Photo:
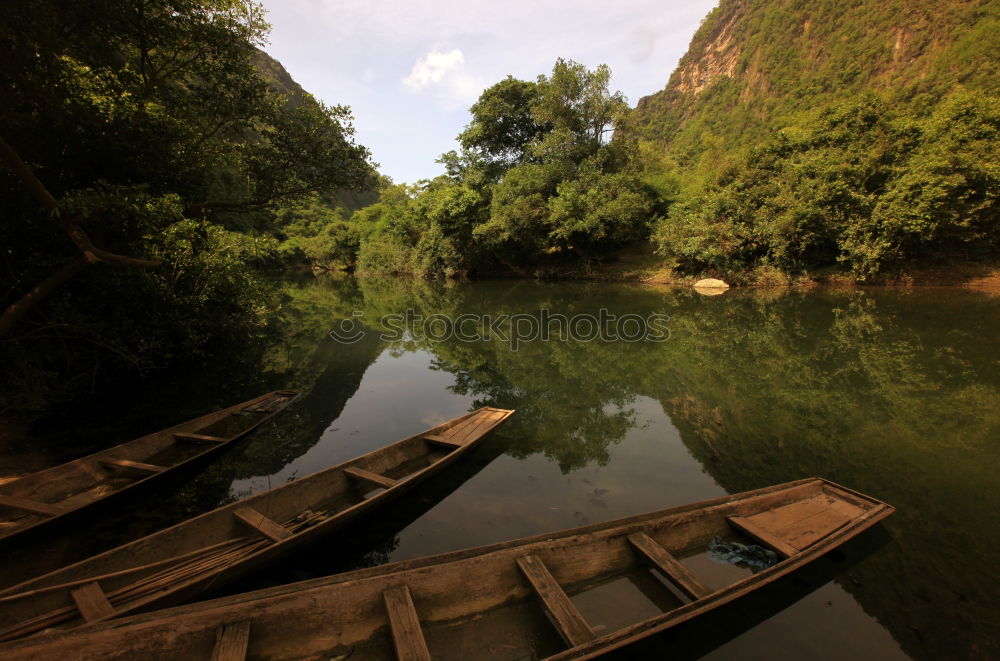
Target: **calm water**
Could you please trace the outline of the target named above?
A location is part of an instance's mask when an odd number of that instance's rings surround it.
[[[325,468],[483,405],[517,409],[516,415],[454,469],[415,492],[414,498],[240,586],[251,588],[622,517],[809,476],[826,477],[894,504],[898,511],[886,524],[823,561],[740,604],[630,651],[633,656],[727,659],[951,659],[1000,657],[1000,383],[1000,298],[963,290],[780,292],[741,292],[706,298],[691,291],[634,286],[512,282],[435,285],[404,280],[360,281],[344,278],[282,284],[284,324],[259,354],[227,358],[154,393],[137,393],[122,420],[106,402],[50,422],[34,441],[6,453],[42,464],[66,459],[277,387],[297,388],[305,394],[297,404],[195,478],[151,496],[152,512],[101,521],[68,542],[50,542],[9,562],[5,582],[151,531],[198,512]],[[394,313],[455,318],[462,314],[597,315],[602,307],[612,314],[656,315],[669,337],[656,341],[531,340],[514,347],[499,334],[472,342],[443,337],[442,327],[414,325],[403,338],[380,337],[380,318]],[[615,628],[621,595],[612,586],[577,599],[595,624]],[[353,344],[338,343],[327,335],[346,318],[355,321],[361,337]]]

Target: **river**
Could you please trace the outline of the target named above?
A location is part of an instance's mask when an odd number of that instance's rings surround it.
[[[706,620],[681,627],[630,653],[713,659],[953,659],[1000,658],[1000,341],[1000,297],[959,289],[732,290],[711,298],[690,290],[622,284],[540,283],[516,281],[437,284],[406,280],[323,278],[280,283],[281,323],[258,353],[209,361],[203,372],[178,376],[124,402],[105,402],[48,422],[45,434],[13,450],[40,463],[60,461],[280,387],[302,390],[303,399],[190,481],[154,495],[155,506],[104,521],[71,542],[49,544],[28,561],[34,569],[65,562],[361,454],[483,405],[517,409],[517,413],[451,472],[417,490],[408,502],[243,583],[246,589],[622,517],[810,476],[821,476],[889,502],[898,509],[880,528],[753,599]],[[633,595],[608,590],[576,598],[596,629],[620,627]],[[612,333],[592,333],[581,319],[608,320]],[[542,338],[530,320],[550,321],[550,337]]]

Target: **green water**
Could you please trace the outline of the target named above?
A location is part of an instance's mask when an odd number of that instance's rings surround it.
[[[104,430],[91,445],[114,443],[272,388],[296,388],[305,394],[298,403],[181,488],[160,492],[149,516],[121,518],[56,553],[60,560],[134,537],[190,515],[330,466],[483,405],[518,409],[513,417],[452,471],[415,492],[413,499],[245,583],[248,588],[597,522],[810,476],[822,476],[889,502],[899,510],[884,525],[831,559],[718,616],[662,637],[632,654],[711,659],[996,658],[1000,655],[1000,477],[1000,298],[965,290],[735,291],[709,298],[691,291],[637,286],[500,282],[436,285],[405,280],[358,281],[346,278],[282,284],[282,326],[259,354],[221,361],[157,391],[154,403],[139,395],[113,422],[98,406],[81,423]],[[437,332],[380,338],[380,319],[395,313],[442,316],[520,314],[598,315],[603,310],[657,318],[667,336],[636,341],[525,340],[515,348],[502,336],[466,341]],[[632,585],[577,597],[589,615],[614,628]],[[354,344],[338,343],[327,334],[348,318],[364,333]],[[74,453],[63,445],[48,458]]]

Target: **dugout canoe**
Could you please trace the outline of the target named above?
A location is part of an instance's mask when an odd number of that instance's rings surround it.
[[[545,658],[551,661],[593,658],[669,628],[735,600],[811,562],[894,512],[891,505],[822,479],[812,478],[582,528],[380,566],[92,625],[73,632],[46,634],[0,646],[0,656],[10,661],[70,657],[82,661],[142,659],[295,659],[408,660],[485,658],[508,659]],[[597,628],[586,618],[587,593],[636,573],[653,577],[664,598],[649,603],[675,604],[625,626]],[[725,584],[698,571],[697,560],[716,539],[760,544],[774,555],[777,563]],[[618,613],[636,613],[627,602],[609,604]]]
[[[275,391],[172,427],[0,485],[0,546],[6,547],[25,537],[64,522],[72,516],[97,507],[144,487],[172,473],[209,459],[281,411],[299,396],[296,391]]]
[[[208,587],[215,589],[257,567],[334,530],[398,496],[448,466],[512,414],[511,410],[485,407],[349,461],[207,513],[64,568],[0,591],[0,641],[13,640],[51,627],[69,628],[190,600]]]

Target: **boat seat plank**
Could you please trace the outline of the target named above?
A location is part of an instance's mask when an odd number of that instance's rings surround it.
[[[357,467],[349,467],[344,469],[344,473],[350,477],[371,483],[383,488],[389,489],[396,485],[398,481],[376,473]]]
[[[430,655],[408,587],[403,584],[383,591],[383,597],[393,639],[398,661],[430,661]]]
[[[804,549],[834,531],[849,523],[852,519],[833,508],[829,508],[797,522],[794,527],[783,531],[782,538],[791,546],[799,550]]]
[[[434,444],[450,448],[450,449],[462,447],[465,444],[440,435],[430,434],[426,434],[421,437],[425,440]]]
[[[97,460],[100,464],[111,467],[116,467],[130,469],[150,473],[158,473],[166,470],[166,467],[150,464],[121,459],[107,458]]]
[[[735,517],[728,517],[728,521],[737,528],[786,557],[790,557],[796,554],[798,550],[777,537],[767,530],[756,524],[752,518]]]
[[[571,647],[585,643],[595,638],[593,630],[545,565],[537,556],[529,555],[517,559],[517,564],[541,599],[558,630]]]
[[[115,611],[104,592],[96,581],[92,581],[70,591],[71,595],[84,620],[89,623],[96,622],[113,616]]]
[[[747,517],[733,523],[761,541],[770,545],[787,555],[803,550],[864,514],[864,509],[854,504],[829,493],[822,493],[820,495]]]
[[[712,591],[703,584],[680,562],[657,542],[642,531],[628,536],[628,540],[636,549],[685,594],[689,597],[696,600],[709,595]]]
[[[0,506],[18,510],[25,512],[47,516],[57,516],[64,513],[64,509],[56,505],[35,500],[6,495],[0,495]]]
[[[216,630],[216,640],[210,661],[244,661],[247,654],[251,625],[251,620],[242,620],[223,625]]]
[[[234,516],[243,524],[275,542],[278,542],[291,536],[294,534],[279,524],[251,507],[241,507],[233,512]]]
[[[172,435],[176,441],[189,442],[207,442],[218,443],[227,442],[227,438],[209,435],[181,432],[176,432]]]
[[[459,430],[453,430],[449,437],[454,441],[464,444],[482,436],[495,426],[496,423],[504,417],[504,413],[497,411],[484,411],[481,414],[467,420],[465,425]]]

